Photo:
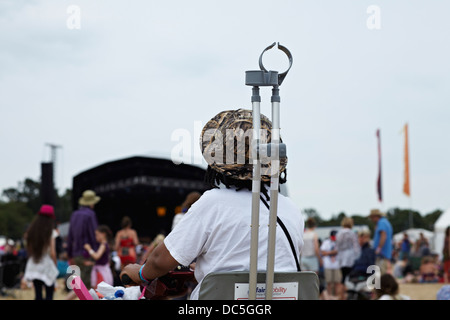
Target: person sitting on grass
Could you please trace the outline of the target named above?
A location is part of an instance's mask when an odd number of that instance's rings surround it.
[[[423,283],[435,283],[439,281],[439,268],[432,257],[430,256],[426,256],[422,258],[422,260],[420,268],[420,282]]]

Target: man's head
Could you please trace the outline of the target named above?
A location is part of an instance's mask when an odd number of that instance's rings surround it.
[[[87,190],[83,192],[82,197],[79,198],[79,204],[82,206],[90,207],[92,208],[99,202],[101,198],[98,196],[97,196],[95,192],[91,190]]]
[[[372,209],[369,215],[369,219],[374,223],[376,224],[381,218],[385,216],[385,214],[378,209]]]

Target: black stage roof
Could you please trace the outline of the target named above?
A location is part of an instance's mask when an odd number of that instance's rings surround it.
[[[132,219],[134,228],[138,233],[139,237],[148,237],[153,238],[159,233],[167,234],[171,229],[172,220],[175,212],[184,200],[187,194],[193,191],[204,192],[209,188],[204,182],[205,170],[199,167],[185,164],[176,165],[171,160],[137,156],[124,159],[108,162],[78,174],[73,179],[73,206],[75,210],[78,206],[78,200],[86,189],[94,190],[102,198],[95,208],[99,224],[107,224],[115,234],[119,229],[122,217],[126,215]]]

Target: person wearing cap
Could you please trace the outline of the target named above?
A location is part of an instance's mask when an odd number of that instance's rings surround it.
[[[144,284],[165,274],[179,265],[188,265],[196,258],[195,277],[198,283],[189,299],[198,300],[200,284],[207,274],[214,272],[248,271],[250,267],[250,246],[252,199],[252,174],[253,166],[250,158],[252,135],[252,111],[240,109],[221,112],[209,121],[203,129],[200,142],[203,155],[208,164],[205,180],[211,184],[212,189],[205,192],[188,210],[182,220],[166,237],[163,243],[156,247],[143,265],[127,265],[121,275],[121,279],[126,273],[136,284]],[[275,272],[288,272],[297,271],[296,258],[302,250],[304,223],[301,212],[290,199],[280,194],[278,201],[278,215],[290,234],[296,254],[294,255],[286,235],[278,225],[276,235]],[[260,218],[258,246],[258,270],[264,271],[267,263],[268,227],[269,212],[264,202],[271,203],[268,191],[270,184],[270,162],[262,166]],[[261,114],[261,131],[266,141],[270,142],[271,121]],[[286,182],[286,169],[287,159],[280,160],[280,183]],[[227,130],[234,135],[227,135]]]
[[[79,200],[79,209],[73,212],[70,219],[69,230],[67,240],[67,254],[71,265],[77,265],[80,269],[80,276],[87,288],[90,288],[90,276],[92,266],[87,263],[85,263],[90,260],[89,252],[84,247],[85,244],[89,244],[93,250],[98,250],[98,244],[95,235],[95,231],[98,227],[98,223],[96,215],[94,211],[94,206],[100,201],[100,197],[92,190],[85,190]],[[70,295],[69,298],[74,297],[74,295]]]
[[[376,258],[376,264],[380,269],[381,274],[386,274],[384,273],[390,272],[390,261],[392,257],[392,241],[393,231],[392,226],[386,217],[385,213],[384,213],[377,209],[372,209],[370,213],[369,218],[376,226],[375,231],[373,242],[373,246],[375,250]]]
[[[55,241],[57,234],[55,230],[55,215],[53,206],[49,205],[42,205],[40,209],[27,230],[24,236],[26,243],[27,252],[29,257],[26,264],[23,280],[33,282],[35,293],[35,300],[43,300],[43,288],[45,288],[45,300],[52,300],[56,281],[59,272],[57,268]]]

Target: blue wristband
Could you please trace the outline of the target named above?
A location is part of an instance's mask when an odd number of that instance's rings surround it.
[[[146,265],[144,263],[139,270],[139,276],[142,282],[146,283],[144,284],[148,284],[151,282],[145,278],[142,274],[143,267]]]

